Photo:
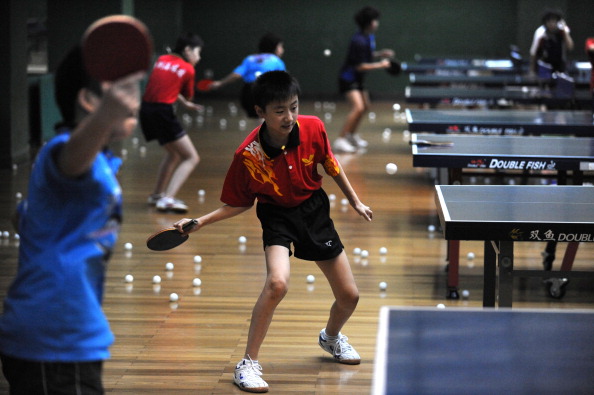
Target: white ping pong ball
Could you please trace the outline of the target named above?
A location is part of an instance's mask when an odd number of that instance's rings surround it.
[[[310,284],[315,282],[315,276],[310,274],[311,275],[307,275],[306,279],[307,283],[311,283]]]
[[[436,229],[434,225],[429,225],[428,227],[428,231],[430,232],[434,232]]]
[[[126,283],[132,283],[134,281],[134,277],[130,274],[127,274],[124,279]]]
[[[440,309],[445,309],[445,305],[440,303],[440,305],[439,303],[436,307]]]
[[[344,198],[341,200],[341,204],[344,206],[345,206],[349,204],[348,199]]]
[[[171,262],[167,262],[165,266],[165,269],[169,271],[173,270],[174,268],[174,264]]]
[[[385,291],[387,288],[387,283],[382,281],[382,282],[379,283],[379,288],[381,291]]]
[[[242,244],[245,244],[247,242],[247,238],[245,236],[241,236],[238,238],[238,242]]]
[[[204,191],[206,190],[200,189],[198,191],[198,196],[205,196],[206,192]]]
[[[201,263],[202,261],[202,257],[199,255],[195,255],[193,259],[194,263]]]
[[[336,199],[336,195],[334,194],[329,194],[328,197],[330,201],[335,201]]]
[[[153,284],[160,284],[161,282],[161,277],[159,275],[155,275],[152,280]]]
[[[360,255],[361,253],[361,249],[357,247],[355,249],[354,247],[353,253],[356,255]]]
[[[133,248],[133,247],[132,243],[128,243],[130,242],[126,243],[125,242],[124,248],[127,250],[132,250]]]
[[[366,250],[362,250],[361,253],[360,252],[362,258],[366,258],[369,257],[369,252]]]
[[[331,56],[331,50],[329,49],[325,49],[324,52],[324,56],[328,57]]]
[[[15,196],[17,200],[18,198],[18,200],[22,199],[23,196],[21,192],[17,192]]]
[[[463,290],[462,292],[462,296],[464,299],[468,299],[469,298],[469,294],[470,294],[468,290]]]
[[[170,302],[177,302],[179,299],[179,297],[177,293],[171,293],[169,297]]]
[[[398,169],[396,164],[392,163],[388,163],[386,166],[386,172],[391,175],[392,175],[396,173]]]
[[[467,255],[467,259],[472,260],[475,258],[475,254],[473,252],[469,252]]]
[[[386,255],[387,253],[387,248],[385,247],[380,247],[379,251],[380,255]]]
[[[199,278],[194,278],[192,282],[193,286],[196,287],[200,287],[202,283],[201,279]]]

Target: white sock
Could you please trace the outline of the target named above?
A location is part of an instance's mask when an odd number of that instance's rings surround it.
[[[338,335],[334,336],[327,335],[326,330],[325,332],[325,328],[322,333],[322,338],[325,340],[334,341],[338,340],[340,333]]]

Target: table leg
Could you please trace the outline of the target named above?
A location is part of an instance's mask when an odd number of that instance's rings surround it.
[[[498,263],[499,263],[499,275],[498,298],[498,303],[499,307],[512,307],[513,293],[513,241],[500,241],[500,251]]]
[[[496,279],[496,262],[497,256],[496,245],[491,244],[496,242],[486,241],[484,243],[484,275],[483,282],[484,280],[483,289],[483,307],[495,307]]]
[[[571,271],[574,260],[578,250],[579,242],[569,242],[566,249],[563,260],[562,259],[561,271]]]
[[[447,284],[447,292],[446,299],[459,299],[458,287],[459,285],[459,259],[460,241],[454,240],[450,240],[448,243],[448,261]]]

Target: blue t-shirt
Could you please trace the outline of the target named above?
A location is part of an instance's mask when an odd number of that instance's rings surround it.
[[[114,337],[101,307],[107,262],[116,241],[121,219],[121,190],[115,175],[122,161],[106,151],[99,153],[90,170],[84,175],[75,179],[65,177],[58,168],[54,159],[58,151],[69,138],[69,134],[60,134],[47,143],[39,153],[29,181],[28,197],[19,206],[19,226],[20,242],[18,271],[5,299],[3,312],[0,318],[0,353],[22,359],[51,362],[75,362],[104,360],[109,357],[108,347],[113,343]]]
[[[253,83],[259,75],[269,71],[275,71],[279,70],[282,71],[286,70],[284,62],[277,56],[271,53],[262,53],[251,55],[245,58],[242,63],[233,70],[234,73],[241,75],[244,82],[247,83]]]
[[[376,49],[375,38],[374,34],[365,34],[359,31],[352,36],[345,61],[340,71],[339,78],[348,82],[362,82],[363,80],[364,73],[356,70],[357,66],[363,63],[369,63],[373,61],[373,53]]]

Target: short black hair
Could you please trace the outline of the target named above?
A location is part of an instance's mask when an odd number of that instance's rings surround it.
[[[87,72],[84,65],[81,45],[76,45],[67,54],[60,63],[56,70],[54,77],[54,94],[56,102],[62,116],[62,122],[57,125],[57,127],[64,126],[72,128],[76,126],[76,111],[79,91],[84,88],[89,89],[101,97],[101,90],[99,82],[92,79]]]
[[[301,92],[298,81],[286,71],[281,71],[277,70],[264,73],[257,78],[252,87],[252,91],[255,104],[264,110],[266,106],[271,103],[287,100],[295,96],[299,96]]]
[[[563,19],[563,15],[561,11],[557,9],[547,9],[543,12],[542,19],[542,24],[546,24],[547,21],[552,20],[561,21],[559,20]]]
[[[379,19],[381,13],[377,9],[371,6],[365,6],[356,13],[354,17],[355,22],[359,26],[360,30],[364,30],[375,20]]]
[[[196,34],[189,32],[179,36],[174,47],[173,52],[177,54],[182,55],[186,47],[189,46],[190,48],[203,47],[204,43],[201,37]]]
[[[278,36],[272,33],[266,33],[260,40],[258,46],[258,53],[275,53],[277,47],[279,43],[284,41]]]

